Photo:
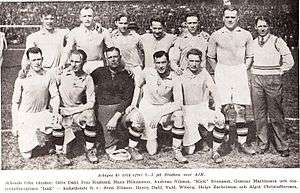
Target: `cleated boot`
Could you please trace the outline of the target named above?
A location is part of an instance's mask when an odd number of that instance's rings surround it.
[[[66,155],[61,152],[57,152],[59,153],[56,153],[57,158],[57,162],[64,166],[68,166],[72,165],[72,164],[71,160],[66,157]]]
[[[223,160],[219,153],[217,151],[213,151],[211,157],[212,158],[214,162],[218,164],[223,162]]]
[[[97,152],[96,148],[93,148],[86,150],[86,157],[90,163],[94,164],[99,163],[99,160],[97,156]]]
[[[250,146],[249,146],[245,143],[242,144],[239,144],[239,148],[238,148],[240,152],[242,152],[246,154],[253,155],[257,152]]]
[[[136,161],[143,160],[143,156],[140,154],[136,148],[128,147],[127,151],[130,153],[132,159]]]
[[[181,148],[175,148],[173,149],[174,153],[174,156],[177,161],[182,164],[187,164],[188,162],[188,160],[182,155]]]

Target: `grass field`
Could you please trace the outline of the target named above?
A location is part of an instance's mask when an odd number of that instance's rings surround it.
[[[72,154],[74,165],[65,168],[73,169],[94,168],[186,168],[292,168],[299,167],[299,120],[296,119],[299,117],[299,67],[298,52],[294,51],[294,55],[296,63],[294,68],[284,76],[284,109],[286,117],[291,118],[286,121],[288,132],[288,137],[290,145],[291,155],[287,158],[280,157],[276,152],[273,147],[264,155],[258,155],[250,156],[239,153],[236,149],[232,150],[228,143],[224,144],[221,149],[221,153],[225,155],[223,164],[218,165],[213,163],[209,154],[199,151],[193,155],[187,156],[189,164],[182,165],[177,163],[173,158],[171,147],[171,139],[168,133],[163,132],[160,139],[161,143],[161,147],[159,153],[153,156],[149,156],[142,147],[141,151],[146,159],[136,162],[131,160],[124,162],[118,162],[110,161],[106,155],[100,154],[100,163],[95,165],[88,163],[85,159],[80,132],[78,138],[73,145],[75,150]],[[1,73],[1,113],[2,157],[2,169],[45,169],[62,168],[55,162],[55,156],[46,154],[45,148],[36,149],[37,156],[26,162],[20,156],[17,146],[17,139],[13,138],[10,131],[11,127],[11,100],[13,89],[13,85],[20,67],[20,63],[23,51],[10,50],[5,53]],[[249,136],[249,143],[255,144],[255,129],[253,121]],[[248,109],[248,118],[252,119],[251,106]],[[233,139],[236,135],[231,135]]]

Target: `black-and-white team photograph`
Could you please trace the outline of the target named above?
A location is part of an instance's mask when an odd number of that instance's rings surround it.
[[[88,169],[171,169],[226,168],[299,168],[299,54],[298,37],[299,2],[294,0],[100,0],[96,1],[5,1],[0,2],[1,125],[1,170]]]

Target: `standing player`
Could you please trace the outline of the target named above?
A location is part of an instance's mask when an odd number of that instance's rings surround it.
[[[26,53],[27,49],[35,46],[41,48],[43,55],[43,69],[45,70],[53,68],[58,67],[61,60],[61,57],[66,39],[67,35],[70,31],[67,29],[60,29],[54,27],[56,16],[55,9],[51,7],[45,7],[41,12],[41,16],[42,26],[39,31],[29,35],[26,40],[26,47],[23,58],[22,63],[22,68],[25,68],[29,61],[27,60]]]
[[[0,70],[3,62],[3,51],[7,49],[7,42],[5,37],[5,33],[4,32],[0,32]]]
[[[286,72],[292,68],[294,64],[294,61],[291,53],[286,43],[281,39],[270,33],[270,19],[263,17],[258,17],[255,22],[255,28],[257,31],[259,36],[253,41],[254,55],[254,62],[251,70],[252,74],[252,79],[251,83],[253,106],[257,130],[259,152],[263,153],[267,150],[269,145],[268,132],[268,116],[272,124],[274,141],[277,149],[281,156],[285,157],[289,156],[288,142],[285,138],[286,133],[286,129],[284,126],[284,118],[282,102],[282,74]],[[280,61],[282,57],[282,66]]]
[[[91,75],[95,83],[96,101],[97,118],[101,125],[102,126],[105,143],[104,146],[106,151],[111,158],[122,159],[122,155],[127,155],[123,148],[127,147],[128,139],[128,130],[123,126],[122,122],[124,115],[125,110],[131,103],[134,90],[134,80],[132,77],[124,67],[121,62],[121,57],[119,49],[115,47],[111,47],[106,50],[106,58],[108,66],[103,68],[97,68]]]
[[[199,32],[199,19],[197,14],[195,13],[188,13],[185,18],[186,24],[188,31],[181,36],[177,38],[175,42],[174,47],[171,48],[170,52],[170,56],[171,68],[179,75],[181,75],[186,68],[188,63],[186,55],[189,50],[193,48],[195,48],[199,49],[202,53],[206,53],[209,36],[209,34],[205,32]],[[206,54],[203,54],[202,59],[202,66],[206,68]]]
[[[98,159],[96,155],[95,140],[96,142],[96,120],[93,108],[94,107],[95,99],[94,84],[91,76],[82,71],[82,67],[87,57],[85,52],[81,50],[75,50],[71,52],[70,59],[70,66],[63,70],[61,74],[57,76],[57,80],[60,97],[61,98],[60,113],[62,116],[62,128],[58,129],[53,132],[54,143],[56,148],[56,152],[62,152],[63,148],[64,140],[65,135],[68,139],[68,133],[73,132],[74,127],[79,127],[83,129],[86,145],[86,156],[90,163],[98,163]],[[63,164],[66,165],[70,165],[71,161],[67,159]],[[67,140],[66,143],[70,142],[70,140]]]
[[[224,123],[225,125],[225,120],[224,116],[221,111],[220,99],[217,92],[215,84],[212,78],[209,74],[205,68],[201,67],[201,62],[202,54],[200,50],[196,49],[192,49],[187,52],[188,65],[186,70],[181,77],[182,81],[183,99],[183,106],[185,129],[185,133],[183,139],[183,146],[185,146],[188,154],[193,154],[195,149],[195,143],[199,141],[200,139],[207,140],[207,135],[203,135],[204,132],[199,132],[198,126],[200,125],[200,131],[213,131],[213,144],[212,159],[217,163],[223,162],[220,155],[217,151],[221,144],[225,134]],[[208,109],[209,100],[208,96],[209,92],[212,94],[215,104],[215,110]]]
[[[155,68],[145,68],[136,84],[134,95],[131,105],[127,110],[127,113],[138,106],[138,108],[144,120],[145,129],[142,135],[132,129],[129,129],[130,136],[129,145],[129,152],[135,152],[131,157],[141,159],[141,155],[137,156],[132,156],[134,155],[138,155],[135,147],[137,146],[139,137],[140,138],[147,140],[146,147],[149,154],[154,155],[157,151],[158,144],[157,143],[157,129],[160,124],[165,130],[172,129],[174,155],[176,160],[181,163],[188,163],[187,159],[183,156],[181,151],[184,132],[182,116],[181,109],[182,99],[182,95],[180,82],[176,73],[172,72],[170,68],[168,54],[162,50],[154,53],[153,57],[155,66]],[[140,93],[140,89],[143,87],[144,94],[138,105],[138,100]],[[138,125],[137,120],[131,120],[133,125]]]
[[[176,38],[176,36],[169,34],[164,31],[165,24],[163,19],[159,16],[155,16],[151,18],[150,23],[150,28],[152,32],[152,34],[148,33],[142,35],[141,37],[144,50],[145,60],[145,67],[154,67],[153,54],[157,51],[164,51],[168,54],[171,47],[172,47]]]
[[[239,14],[238,10],[231,6],[225,8],[223,17],[224,27],[214,32],[210,37],[207,54],[210,64],[215,71],[215,80],[217,89],[220,94],[222,109],[226,119],[227,129],[229,126],[229,113],[233,108],[236,112],[235,125],[236,123],[239,146],[241,151],[248,154],[255,154],[254,150],[246,144],[246,142],[248,131],[248,125],[246,122],[246,105],[251,105],[250,93],[248,83],[247,70],[251,65],[253,58],[253,51],[251,48],[252,36],[250,32],[245,30],[238,26]]]
[[[51,130],[47,130],[46,128],[50,127],[54,129],[60,129],[59,121],[60,117],[59,113],[59,103],[60,103],[58,91],[55,80],[49,74],[49,72],[45,71],[42,66],[43,60],[41,48],[33,47],[27,49],[26,53],[27,59],[29,62],[28,68],[26,68],[26,72],[21,72],[22,76],[16,78],[12,100],[12,131],[15,136],[18,136],[18,143],[21,154],[26,160],[32,157],[32,151],[36,146],[41,145],[37,134],[38,130],[42,132],[50,134]],[[53,112],[49,113],[48,107],[49,101],[52,106]]]
[[[67,43],[62,60],[60,65],[64,67],[70,53],[73,48],[82,49],[87,55],[87,62],[84,64],[83,69],[87,74],[89,74],[99,67],[103,67],[104,65],[103,61],[104,55],[105,41],[109,36],[108,31],[103,29],[102,26],[95,22],[94,19],[95,15],[93,9],[90,7],[84,7],[80,12],[80,17],[81,25],[71,30],[68,39]]]
[[[122,15],[122,14],[117,17],[115,21],[115,25],[117,26],[117,30],[112,33],[110,41],[107,43],[109,48],[110,47],[116,47],[120,49],[122,60],[125,64],[125,68],[132,71],[135,76],[135,80],[138,80],[137,79],[140,74],[142,70],[143,65],[143,61],[142,57],[143,51],[140,35],[136,33],[131,32],[128,28],[128,16],[126,15]]]

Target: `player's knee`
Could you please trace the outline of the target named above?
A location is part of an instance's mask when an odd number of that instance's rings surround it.
[[[235,105],[235,108],[237,113],[237,117],[236,119],[241,121],[238,122],[246,121],[246,107],[243,105]]]
[[[172,116],[172,118],[174,122],[174,127],[180,128],[184,127],[184,120],[183,111],[175,111]]]
[[[122,123],[125,128],[128,128],[130,133],[134,136],[140,136],[143,132],[145,128],[145,122],[143,118],[141,113],[138,110],[134,109],[134,110],[129,113],[129,114],[124,117]]]

